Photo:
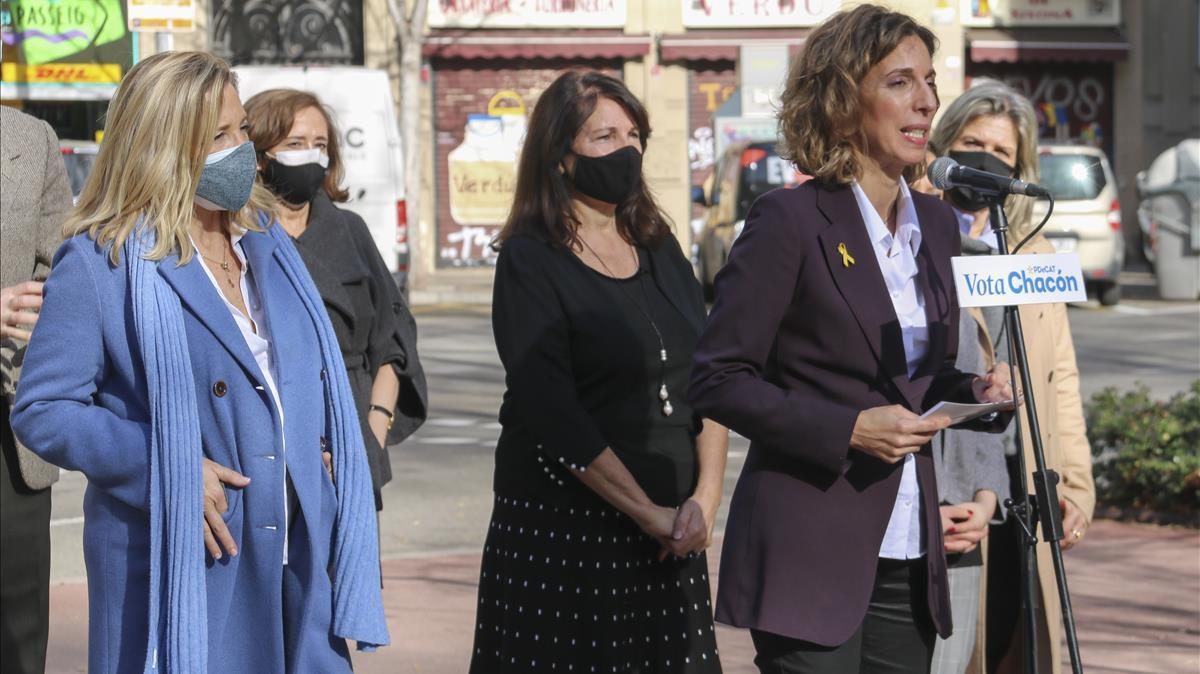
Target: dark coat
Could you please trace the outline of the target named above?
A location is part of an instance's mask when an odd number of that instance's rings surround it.
[[[754,204],[725,267],[716,278],[716,302],[696,352],[690,395],[696,412],[729,427],[752,441],[733,497],[724,542],[716,616],[719,621],[825,645],[843,644],[861,624],[871,595],[880,547],[899,487],[902,463],[891,465],[848,447],[860,411],[896,403],[919,413],[939,400],[974,402],[969,376],[954,368],[959,319],[949,258],[959,252],[957,225],[949,206],[925,195],[912,194],[923,236],[917,259],[930,336],[927,356],[910,380],[899,324],[852,189],[810,181],[799,187],[770,192]],[[929,445],[916,456],[928,557],[928,605],[939,634],[949,635],[951,622],[936,486]],[[855,262],[846,265],[838,246],[843,245]]]
[[[308,227],[297,240],[297,248],[324,302],[345,361],[362,429],[376,495],[377,506],[381,506],[379,491],[393,477],[387,448],[380,447],[368,425],[367,416],[375,373],[386,364],[396,369],[400,384],[393,425],[387,437],[388,444],[397,444],[416,431],[427,417],[427,390],[425,377],[417,352],[417,338],[415,321],[382,259],[365,223],[357,214],[336,207],[323,192],[312,200]]]

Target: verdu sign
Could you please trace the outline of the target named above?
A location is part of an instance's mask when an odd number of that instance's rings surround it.
[[[1078,256],[1074,254],[1039,254],[1031,255],[960,256],[951,259],[959,304],[963,307],[978,307],[1086,301],[1087,296]]]

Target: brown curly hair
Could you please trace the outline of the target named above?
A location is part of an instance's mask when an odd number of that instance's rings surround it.
[[[922,40],[932,57],[938,45],[933,33],[909,16],[877,5],[860,5],[851,10],[838,12],[819,25],[807,38],[803,49],[790,68],[778,115],[781,142],[780,155],[791,161],[802,171],[825,183],[846,184],[860,176],[861,166],[855,154],[866,150],[866,141],[863,133],[860,85],[872,67],[884,59],[908,37],[915,36]],[[911,181],[923,172],[923,164],[905,168],[905,178]]]

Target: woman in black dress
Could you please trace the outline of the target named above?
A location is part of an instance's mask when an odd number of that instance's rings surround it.
[[[641,157],[650,131],[645,110],[620,81],[598,73],[568,72],[543,92],[532,114],[519,169],[512,213],[499,236],[492,323],[508,386],[499,415],[503,428],[496,452],[495,503],[482,564],[471,672],[719,672],[705,553],[720,500],[728,431],[693,415],[685,396],[691,354],[705,319],[700,287],[641,176]]]
[[[340,185],[343,175],[337,131],[327,110],[314,94],[294,89],[272,89],[253,96],[245,104],[249,134],[257,152],[262,181],[278,198],[280,224],[297,243],[297,248],[322,297],[342,351],[361,424],[374,486],[376,509],[382,510],[381,489],[392,477],[387,446],[401,442],[421,425],[427,416],[427,389],[416,347],[416,325],[361,216],[333,205],[347,200],[348,192]]]

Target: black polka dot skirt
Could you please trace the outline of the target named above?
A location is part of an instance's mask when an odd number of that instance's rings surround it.
[[[703,553],[686,559],[656,560],[660,546],[624,515],[609,506],[554,507],[534,501],[497,497],[483,555],[471,667],[472,674],[552,672],[620,674],[704,674],[721,672],[714,629],[706,558]]]

